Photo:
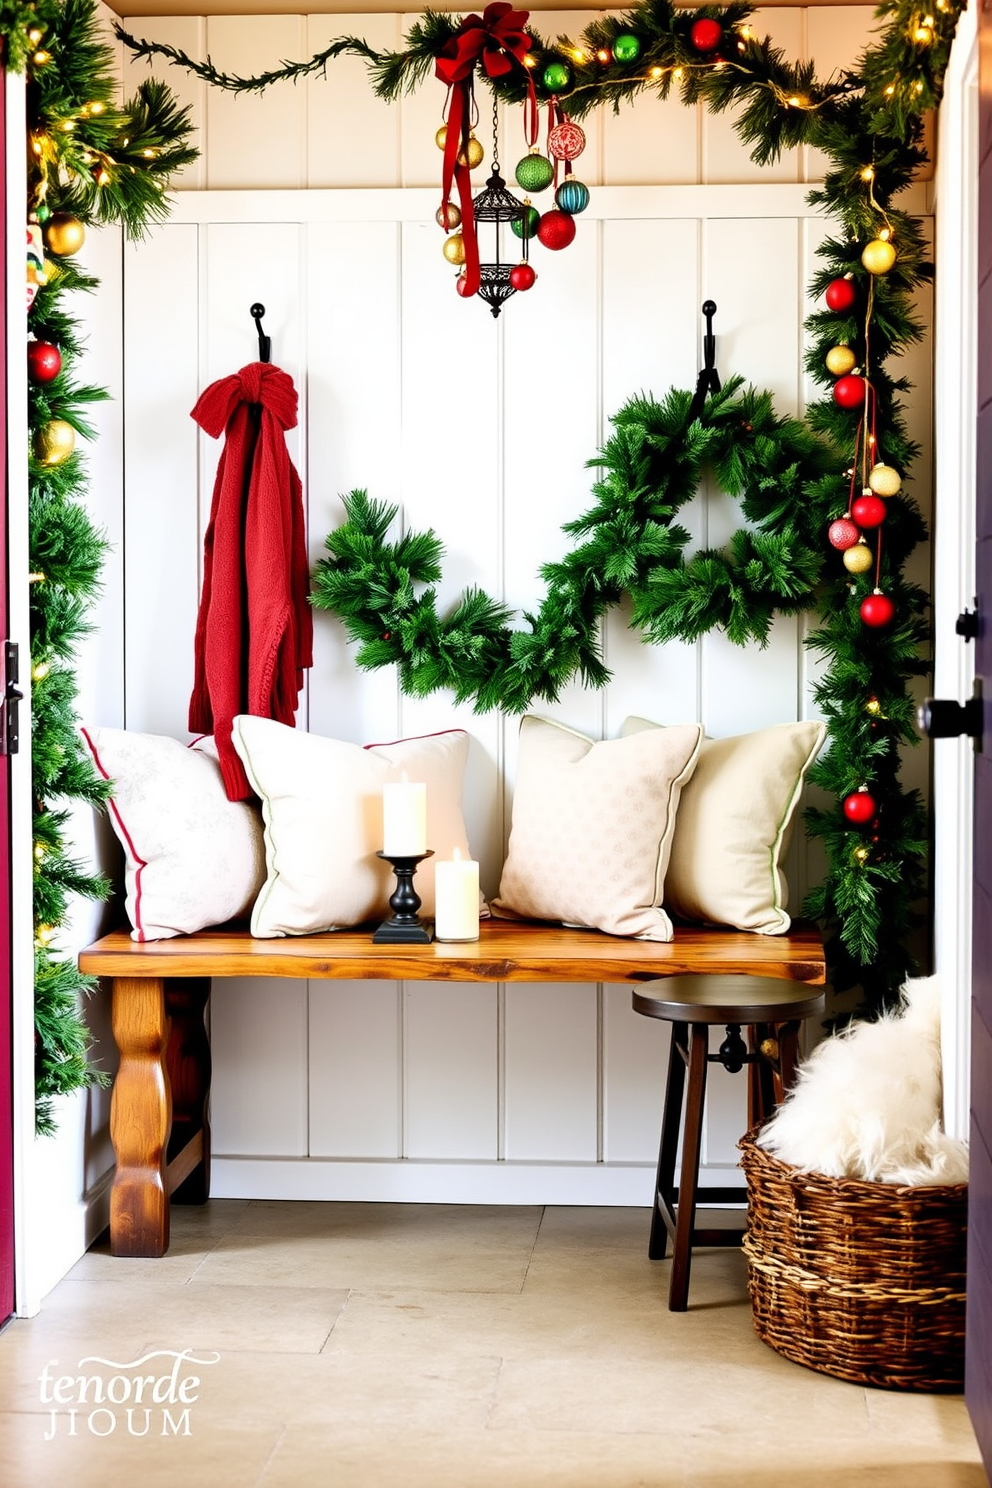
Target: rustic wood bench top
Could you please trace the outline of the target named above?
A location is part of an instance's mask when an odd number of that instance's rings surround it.
[[[253,939],[246,930],[222,928],[162,941],[137,943],[123,929],[108,934],[79,954],[80,970],[112,980],[112,1025],[121,1060],[112,1095],[111,1131],[117,1162],[111,1197],[111,1249],[117,1256],[162,1256],[168,1247],[170,1196],[201,1203],[209,1196],[210,1129],[207,1114],[211,1057],[203,1021],[212,977],[271,977],[476,982],[516,981],[643,983],[688,972],[769,977],[819,986],[825,982],[824,952],[817,930],[799,925],[786,936],[772,937],[721,930],[678,927],[674,941],[664,943],[619,938],[592,931],[496,920],[483,922],[478,942],[399,946],[372,943],[372,928],[272,940]]]
[[[244,930],[216,929],[168,940],[137,943],[123,929],[108,934],[80,954],[79,965],[83,972],[116,978],[159,978],[267,976],[292,978],[473,981],[639,982],[669,975],[699,973],[756,975],[819,985],[825,982],[824,952],[818,932],[810,926],[794,927],[788,935],[772,937],[720,929],[678,927],[671,943],[626,939],[591,931],[539,924],[493,920],[482,922],[478,942],[398,946],[371,943],[371,929],[275,939],[254,939]]]

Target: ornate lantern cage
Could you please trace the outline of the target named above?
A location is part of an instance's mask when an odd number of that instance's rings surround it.
[[[527,209],[508,189],[500,173],[498,159],[494,155],[493,169],[483,190],[473,198],[473,212],[477,223],[493,223],[495,230],[495,256],[493,262],[480,262],[480,285],[478,293],[489,305],[493,316],[498,318],[503,302],[516,291],[511,281],[512,263],[506,262],[501,255],[503,228],[523,220]],[[528,259],[528,235],[524,233],[522,240],[524,262]]]

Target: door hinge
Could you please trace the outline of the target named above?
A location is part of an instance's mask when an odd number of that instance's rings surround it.
[[[17,753],[19,748],[19,704],[24,695],[17,685],[19,680],[19,644],[5,639],[4,646],[4,672],[5,682],[0,725],[0,754],[12,755]]]

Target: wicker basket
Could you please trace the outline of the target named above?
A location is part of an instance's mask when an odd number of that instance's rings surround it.
[[[755,1328],[761,1340],[789,1359],[837,1378],[880,1387],[922,1391],[961,1390],[964,1372],[967,1184],[906,1188],[800,1172],[756,1145],[754,1130],[740,1142],[748,1187],[748,1227],[744,1244]]]

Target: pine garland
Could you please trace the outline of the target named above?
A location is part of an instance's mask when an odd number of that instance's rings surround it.
[[[95,983],[57,950],[58,933],[75,895],[101,900],[109,891],[108,881],[77,863],[66,846],[72,802],[102,804],[109,792],[79,740],[76,712],[75,648],[90,629],[89,611],[98,588],[106,543],[86,512],[87,470],[77,450],[53,464],[47,458],[46,429],[59,420],[85,440],[95,436],[87,411],[108,396],[105,390],[78,380],[82,340],[66,300],[75,293],[97,289],[97,281],[49,244],[28,319],[29,334],[60,349],[61,368],[52,382],[28,384],[29,550],[34,868],[36,1128],[40,1135],[55,1132],[55,1098],[109,1079],[89,1063],[91,1040],[80,1005]],[[162,193],[175,169],[197,157],[189,145],[190,119],[160,82],[145,82],[131,102],[117,105],[112,50],[101,39],[94,0],[40,0],[29,7],[0,4],[0,29],[6,36],[5,65],[11,70],[27,68],[29,191],[26,213],[43,225],[57,213],[83,224],[120,223],[132,237],[168,214]]]

